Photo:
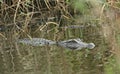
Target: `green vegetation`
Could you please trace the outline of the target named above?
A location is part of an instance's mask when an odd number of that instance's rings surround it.
[[[114,1],[108,0],[16,0],[0,0],[0,74],[119,74],[120,72],[120,24],[120,16],[119,12],[120,6],[120,1],[118,0],[112,0]],[[53,45],[54,46],[45,46],[39,47],[41,46],[35,47],[31,46],[17,43],[17,39],[28,38],[34,38],[32,37],[40,38],[44,38],[49,39],[55,41],[59,41],[74,38],[81,38],[83,41],[88,42],[92,42],[96,45],[95,49],[89,50],[90,49],[85,49],[78,51],[64,49],[64,48]]]

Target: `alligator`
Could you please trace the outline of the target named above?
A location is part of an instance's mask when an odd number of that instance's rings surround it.
[[[89,43],[83,42],[80,38],[72,39],[61,41],[54,41],[42,38],[33,38],[31,39],[27,38],[23,38],[25,39],[20,39],[19,38],[18,43],[28,44],[29,45],[36,46],[40,46],[51,45],[55,45],[63,47],[69,49],[75,50],[79,50],[85,48],[92,49],[96,46],[95,45],[94,43]]]

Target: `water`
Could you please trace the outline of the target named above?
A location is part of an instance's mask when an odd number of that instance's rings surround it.
[[[34,37],[47,39],[54,44],[54,41],[62,41],[72,39],[80,38],[84,40],[84,42],[90,43],[91,42],[95,43],[96,45],[96,47],[95,48],[91,50],[84,48],[81,50],[73,51],[75,50],[69,50],[66,48],[55,45],[48,45],[42,46],[42,43],[41,46],[33,46],[24,44],[20,44],[14,41],[18,38],[15,33],[13,32],[7,32],[6,34],[7,40],[6,40],[3,38],[2,37],[0,41],[2,41],[0,44],[1,51],[0,56],[1,54],[1,59],[0,63],[1,69],[1,73],[5,74],[3,73],[14,74],[12,73],[18,74],[20,73],[25,74],[29,73],[34,74],[97,74],[102,74],[103,72],[102,59],[101,61],[102,56],[98,54],[98,52],[100,53],[98,48],[100,43],[102,45],[101,39],[102,39],[99,33],[98,28],[94,27],[88,27],[84,28],[79,28],[75,29],[71,28],[66,29],[62,28],[58,28],[51,30],[48,32],[47,32],[44,30],[35,32],[33,31],[32,30],[31,35],[34,39]],[[25,34],[21,34],[20,39],[26,38],[30,38]],[[101,58],[98,58],[99,57]],[[102,66],[99,66],[100,65]]]

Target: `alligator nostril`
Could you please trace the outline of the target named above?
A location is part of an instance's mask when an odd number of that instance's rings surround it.
[[[95,45],[94,43],[88,43],[87,48],[92,49],[96,46]]]

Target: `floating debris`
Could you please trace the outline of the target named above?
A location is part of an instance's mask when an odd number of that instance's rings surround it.
[[[81,25],[69,25],[71,26],[66,26],[62,28],[72,28],[74,29],[79,28],[83,28],[87,26]]]

